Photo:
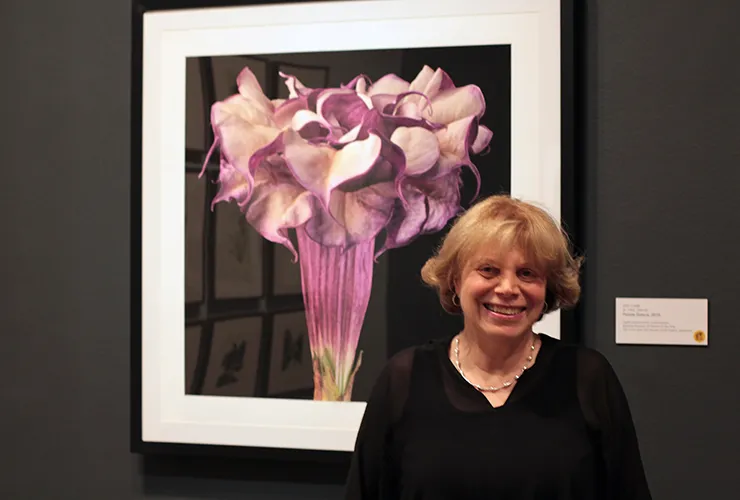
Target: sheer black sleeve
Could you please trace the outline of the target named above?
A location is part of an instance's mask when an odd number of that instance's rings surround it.
[[[593,350],[583,349],[579,356],[579,396],[585,416],[599,438],[602,458],[605,466],[606,497],[610,500],[648,500],[652,498],[645,475],[635,428],[627,399],[617,375],[605,357]]]
[[[397,354],[389,361],[377,379],[370,396],[359,428],[345,489],[345,500],[386,500],[394,497],[395,483],[395,472],[391,464],[389,443],[392,437],[393,425],[400,418],[408,392],[410,375],[414,352],[411,348]]]

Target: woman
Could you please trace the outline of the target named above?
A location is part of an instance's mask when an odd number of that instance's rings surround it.
[[[438,292],[443,309],[463,316],[464,326],[461,332],[400,352],[391,359],[376,383],[360,427],[345,494],[347,500],[587,499],[592,500],[651,499],[629,408],[617,377],[605,358],[593,350],[568,344],[533,330],[533,324],[546,313],[576,305],[580,292],[578,276],[581,261],[572,257],[563,231],[543,209],[505,196],[493,196],[476,204],[456,221],[437,253],[422,267],[422,279]]]

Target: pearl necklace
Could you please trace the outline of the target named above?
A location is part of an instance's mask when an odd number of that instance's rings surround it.
[[[525,363],[521,369],[519,374],[515,375],[513,380],[506,381],[500,386],[492,386],[484,387],[470,381],[463,372],[459,358],[459,336],[456,337],[454,350],[456,367],[464,380],[479,391],[484,392],[495,392],[509,387],[518,381],[521,376],[531,365],[529,365],[533,358],[533,353],[535,349],[536,337],[535,334],[530,349],[530,353],[526,359]]]

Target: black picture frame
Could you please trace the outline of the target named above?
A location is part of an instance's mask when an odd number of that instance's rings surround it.
[[[332,470],[343,470],[349,462],[351,451],[326,451],[311,449],[185,443],[144,440],[142,426],[142,351],[145,347],[142,341],[142,216],[142,157],[143,53],[144,15],[153,12],[173,12],[189,9],[211,9],[223,7],[286,3],[307,4],[306,0],[283,1],[175,0],[132,0],[131,127],[131,316],[131,427],[130,446],[132,452],[147,455],[171,455],[197,457],[201,456],[258,460],[272,460],[319,464]],[[560,14],[560,143],[561,218],[577,249],[582,248],[581,219],[579,200],[582,195],[581,144],[580,116],[582,105],[578,98],[580,73],[577,42],[579,34],[579,16],[574,6],[574,0],[563,0],[559,2]],[[580,318],[577,312],[563,312],[561,319],[562,339],[579,342],[580,338]]]

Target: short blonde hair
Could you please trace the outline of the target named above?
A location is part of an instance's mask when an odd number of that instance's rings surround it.
[[[546,304],[543,314],[575,306],[580,296],[579,274],[582,258],[576,258],[571,254],[570,241],[565,231],[549,213],[533,204],[518,200],[507,195],[495,195],[480,200],[458,218],[442,242],[436,254],[427,261],[421,271],[422,280],[437,291],[443,308],[450,313],[461,313],[460,307],[453,303],[456,283],[469,260],[483,247],[489,245],[501,251],[515,248],[521,251],[547,278]]]

